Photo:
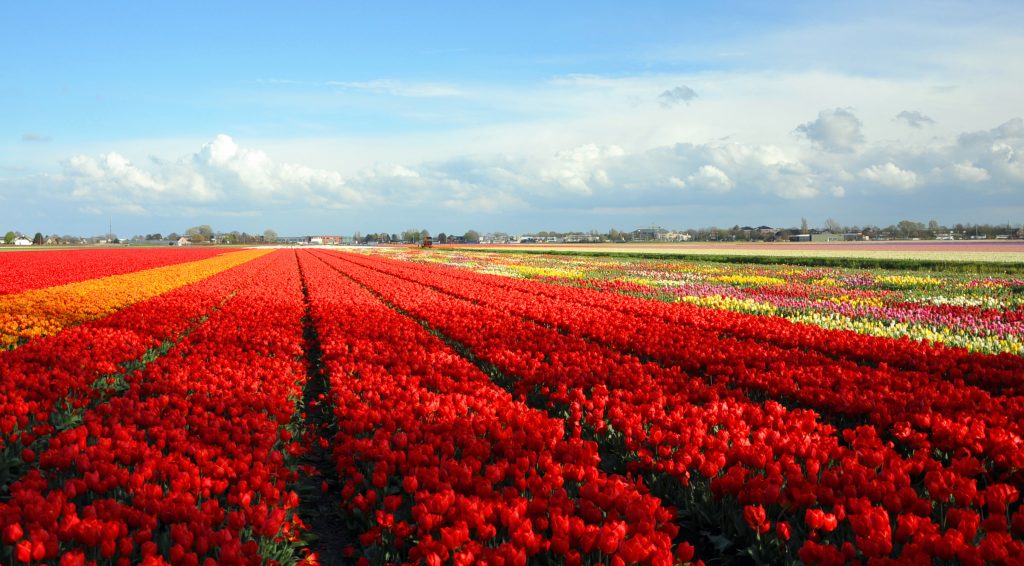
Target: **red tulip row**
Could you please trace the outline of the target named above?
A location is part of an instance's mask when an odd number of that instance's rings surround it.
[[[330,264],[459,343],[515,380],[515,390],[552,410],[564,409],[575,432],[590,432],[609,451],[608,460],[623,459],[625,469],[647,473],[654,484],[670,486],[690,485],[688,500],[680,501],[685,518],[743,538],[746,550],[765,560],[775,551],[811,563],[841,563],[851,559],[899,558],[905,562],[954,557],[968,563],[1024,560],[1024,511],[1020,511],[1019,484],[979,484],[970,459],[957,460],[958,466],[945,467],[925,450],[915,450],[904,457],[867,425],[839,432],[819,423],[815,412],[787,409],[775,402],[755,403],[729,384],[692,377],[677,367],[642,362],[638,358],[569,333],[526,321],[512,311],[518,296],[500,308],[478,305],[360,265],[365,258],[324,257]],[[739,518],[744,528],[730,528],[731,520]],[[780,379],[789,371],[779,367]],[[670,488],[659,492],[670,497]]]
[[[175,564],[221,563],[259,563],[289,560],[294,548],[296,494],[286,487],[296,475],[285,463],[285,446],[291,451],[289,427],[296,420],[296,404],[305,375],[302,335],[303,296],[294,254],[281,251],[226,274],[227,280],[207,284],[199,304],[221,293],[236,292],[235,297],[210,315],[209,319],[147,367],[126,377],[127,391],[83,413],[82,424],[53,435],[44,451],[38,454],[38,466],[11,486],[10,500],[0,504],[0,534],[3,538],[3,562],[43,562],[77,564],[95,560],[121,565],[162,559]]]
[[[212,248],[165,248],[152,249],[89,249],[50,251],[32,251],[0,254],[0,295],[59,285],[112,275],[127,273],[169,265],[200,260],[224,253],[224,249]]]
[[[359,530],[362,559],[381,562],[525,564],[529,561],[639,563],[668,564],[692,559],[693,547],[686,543],[678,544],[673,556],[674,514],[638,484],[600,472],[596,444],[574,437],[566,438],[564,423],[518,401],[412,320],[396,312],[306,251],[299,256],[311,303],[311,316],[321,342],[339,431],[332,444],[337,470],[344,483],[342,507]]]
[[[955,385],[971,385],[999,394],[1023,395],[1024,387],[1020,375],[1024,374],[1024,358],[1010,354],[990,355],[971,353],[963,349],[928,344],[911,340],[896,340],[793,323],[776,317],[758,316],[699,307],[685,303],[665,303],[590,289],[557,285],[540,285],[532,281],[479,273],[460,269],[404,263],[406,267],[423,269],[455,280],[479,282],[492,287],[524,292],[533,297],[545,297],[566,304],[594,307],[605,311],[640,316],[647,320],[660,320],[683,327],[688,332],[703,331],[705,335],[755,341],[759,343],[814,353],[840,364],[853,363],[875,367],[881,366],[917,372],[951,381]]]
[[[235,288],[262,268],[265,259],[260,259],[152,299],[134,304],[110,316],[67,329],[55,335],[37,338],[13,350],[0,351],[0,494],[23,469],[23,450],[28,450],[29,461],[33,451],[38,451],[55,431],[75,424],[84,410],[123,386],[123,374],[159,354],[200,323],[202,318],[230,297]]]
[[[986,482],[1024,481],[1024,395],[1001,395],[920,370],[902,370],[882,364],[878,367],[866,366],[847,360],[835,361],[814,351],[785,348],[751,339],[727,337],[655,318],[580,304],[564,297],[557,299],[523,289],[502,288],[484,283],[485,277],[451,278],[451,270],[382,260],[371,263],[356,257],[354,261],[486,306],[510,312],[627,353],[635,353],[645,358],[748,391],[756,391],[831,415],[855,418],[872,424],[910,449],[938,449],[959,456],[959,464],[976,469]],[[993,374],[1002,374],[1004,360],[994,356],[971,355],[977,375],[994,362]],[[778,318],[747,317],[778,324],[774,334],[805,329]],[[520,287],[542,290],[546,285],[527,282]]]

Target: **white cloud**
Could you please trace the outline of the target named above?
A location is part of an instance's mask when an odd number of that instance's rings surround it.
[[[68,187],[70,198],[84,202],[101,203],[125,213],[142,212],[149,208],[166,205],[182,208],[205,206],[270,206],[283,203],[302,202],[313,205],[341,206],[364,202],[364,195],[348,187],[339,173],[295,164],[274,162],[262,151],[242,148],[229,136],[219,135],[197,152],[174,161],[152,158],[148,168],[138,166],[119,153],[112,152],[97,158],[83,155],[73,156],[64,162],[64,173],[59,179]]]
[[[860,176],[868,180],[880,185],[901,190],[910,190],[917,186],[918,182],[918,175],[912,171],[902,169],[891,161],[884,164],[871,166],[862,170]]]
[[[989,180],[991,176],[988,171],[969,162],[955,164],[951,167],[953,175],[959,180],[970,183],[979,183]]]
[[[728,192],[736,185],[724,171],[712,165],[707,164],[700,167],[697,172],[687,178],[687,183],[692,186],[714,192]]]
[[[676,188],[682,189],[686,188],[686,182],[680,178],[676,176],[671,176],[668,181],[669,185]]]
[[[864,142],[864,136],[861,130],[862,123],[849,109],[837,108],[833,110],[824,110],[820,111],[817,119],[798,126],[795,131],[802,134],[810,141],[831,152],[851,152]]]
[[[593,194],[595,188],[609,186],[612,182],[607,171],[602,167],[605,163],[625,155],[625,151],[616,146],[600,147],[594,144],[589,144],[558,152],[540,172],[540,180],[551,182],[567,192],[584,196]]]
[[[157,194],[163,191],[165,187],[156,181],[150,173],[137,167],[119,153],[112,152],[97,158],[82,156],[73,156],[65,162],[65,173],[72,182],[73,188],[72,195],[76,198],[84,200],[101,200],[116,201],[120,195],[128,195],[133,198],[144,198],[148,195]]]
[[[992,129],[965,133],[958,136],[955,151],[960,163],[971,162],[972,166],[986,171],[991,175],[993,182],[1005,189],[1009,189],[1024,182],[1024,119],[1014,118]],[[954,169],[958,173],[965,173],[969,176],[977,177],[981,173]]]

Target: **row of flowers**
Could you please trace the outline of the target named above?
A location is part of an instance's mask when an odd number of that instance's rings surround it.
[[[130,305],[162,294],[206,278],[266,254],[270,250],[244,250],[193,261],[155,268],[0,296],[0,349],[10,349],[34,338],[54,334],[65,328],[109,315]]]
[[[788,408],[774,401],[755,402],[731,379],[712,380],[707,367],[727,361],[712,343],[692,342],[698,360],[705,356],[712,363],[686,373],[679,366],[650,362],[571,332],[524,320],[516,311],[528,299],[512,295],[501,305],[480,305],[405,279],[415,279],[415,271],[395,263],[349,255],[328,260],[393,303],[463,345],[510,377],[516,392],[555,412],[562,411],[575,434],[595,438],[623,470],[646,474],[657,493],[680,506],[684,520],[732,539],[732,552],[752,554],[762,560],[796,559],[809,563],[842,563],[849,560],[894,558],[909,562],[956,558],[966,563],[1024,560],[1024,512],[1020,507],[1019,478],[988,482],[984,461],[958,453],[948,463],[925,448],[893,444],[873,426],[852,426],[839,430],[820,421],[818,412]],[[766,373],[785,381],[796,368],[779,366]],[[567,319],[589,307],[578,301],[561,312]],[[814,347],[795,339],[792,354]],[[648,326],[640,319],[633,319],[639,334]],[[784,331],[798,334],[803,327],[790,324]],[[734,333],[741,320],[723,330]],[[654,333],[651,342],[670,337]],[[534,285],[539,296],[549,289]],[[592,317],[585,324],[601,324]]]
[[[152,298],[135,303],[109,316],[89,321],[56,334],[35,339],[14,350],[0,351],[0,492],[5,493],[10,482],[22,473],[24,466],[21,450],[37,451],[55,431],[79,424],[82,412],[92,404],[124,387],[123,376],[126,371],[142,364],[179,340],[231,294],[258,267],[244,265]]]
[[[956,379],[967,379],[970,384],[1008,394],[1017,394],[1022,391],[1018,376],[1024,373],[1024,360],[1012,355],[990,356],[970,353],[961,349],[937,347],[911,341],[886,339],[821,329],[801,324],[791,325],[772,317],[755,317],[681,305],[665,304],[659,301],[642,300],[562,286],[543,285],[502,277],[476,276],[472,272],[461,270],[445,270],[445,276],[462,280],[477,281],[503,289],[518,290],[554,299],[637,316],[646,319],[656,319],[682,326],[681,332],[694,328],[705,331],[782,347],[815,352],[836,360],[857,360],[861,363],[877,366],[881,364],[903,370],[915,370]]]
[[[463,253],[376,249],[372,252],[420,262],[455,265],[481,272],[609,290],[753,314],[770,314],[831,329],[848,329],[881,337],[909,337],[916,340],[944,343],[980,352],[1024,354],[1024,280],[1019,277],[972,277],[956,274],[923,275],[817,268],[712,264],[686,261],[674,262],[575,257],[571,258],[516,254]]]
[[[180,263],[201,260],[225,253],[222,248],[198,248],[100,249],[84,249],[53,251],[34,251],[0,254],[0,295],[15,293],[114,275],[127,273]]]
[[[302,346],[303,296],[294,254],[282,251],[232,270],[176,295],[183,309],[193,315],[208,312],[210,317],[143,369],[123,375],[126,389],[83,411],[80,424],[53,433],[39,452],[22,454],[33,466],[11,486],[7,500],[0,504],[3,563],[172,563],[177,564],[294,562],[298,496],[288,487],[297,474],[286,462],[288,453],[302,450],[291,440],[306,367]],[[162,314],[138,308],[135,316]],[[174,321],[170,307],[161,313]],[[179,329],[189,323],[169,323]]]
[[[390,308],[349,279],[308,252],[302,252],[301,263],[311,302],[311,316],[322,346],[338,428],[332,447],[338,474],[343,479],[341,507],[357,531],[360,549],[351,549],[362,561],[380,563],[524,564],[531,560],[571,564],[603,562],[667,564],[692,560],[694,548],[687,543],[672,543],[677,534],[673,513],[636,483],[600,472],[597,446],[576,436],[566,438],[564,422],[527,407],[418,324]]]
[[[891,359],[874,357],[869,350],[855,362],[843,357],[820,355],[821,346],[806,342],[798,349],[776,345],[749,331],[753,326],[763,336],[800,332],[801,327],[779,319],[754,318],[730,313],[717,313],[714,324],[701,323],[693,318],[707,313],[665,305],[663,316],[651,316],[650,301],[616,296],[617,310],[588,305],[605,297],[593,291],[561,287],[547,288],[528,282],[481,275],[402,266],[385,270],[462,298],[522,316],[627,352],[749,391],[756,391],[831,415],[872,423],[885,435],[893,435],[910,448],[938,449],[980,459],[989,472],[982,481],[1024,480],[1024,396],[1019,395],[1024,360],[1015,356],[994,357],[942,348],[921,353],[933,357],[928,367],[889,367]],[[721,336],[723,330],[745,327],[744,336]],[[828,343],[843,338],[864,341],[864,336],[821,336]]]

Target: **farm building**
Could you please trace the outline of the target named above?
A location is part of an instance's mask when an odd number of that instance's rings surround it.
[[[317,236],[308,236],[305,242],[312,245],[342,245],[342,237],[334,235],[319,235]]]

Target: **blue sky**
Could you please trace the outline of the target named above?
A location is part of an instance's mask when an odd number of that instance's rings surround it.
[[[830,217],[846,224],[891,224],[902,219],[1021,223],[1024,211],[1024,59],[1024,9],[1014,2],[715,3],[637,2],[491,3],[303,3],[213,2],[141,3],[6,2],[0,5],[0,229],[83,234],[104,233],[109,217],[120,235],[177,231],[204,222],[222,230],[343,233],[422,228],[445,232],[626,229],[654,223],[673,228],[742,224],[798,225],[802,216],[817,226]]]

